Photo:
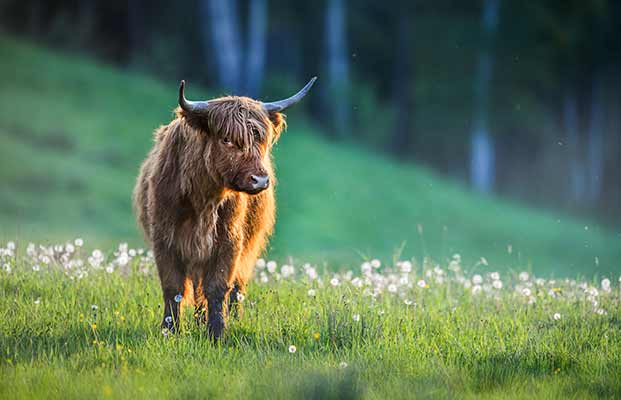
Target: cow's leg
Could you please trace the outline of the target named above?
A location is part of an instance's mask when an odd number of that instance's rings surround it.
[[[229,315],[239,318],[243,317],[243,304],[242,302],[245,295],[245,285],[241,281],[237,280],[234,285],[231,291],[229,299],[229,305],[228,309]]]
[[[172,250],[163,246],[154,246],[154,253],[163,294],[164,306],[164,313],[161,325],[162,333],[166,334],[177,332],[179,328],[179,323],[181,315],[181,298],[184,292],[185,270],[182,262],[179,256]]]
[[[198,326],[202,325],[207,322],[206,318],[207,310],[207,301],[203,292],[203,278],[197,276],[194,280],[194,304],[195,302],[194,311],[194,317],[195,321]]]
[[[220,337],[225,326],[226,315],[228,310],[228,302],[231,291],[234,285],[234,276],[233,272],[235,267],[236,254],[232,248],[226,248],[229,246],[223,246],[214,254],[214,258],[207,265],[205,271],[205,276],[203,282],[204,294],[207,300],[207,318],[209,335],[215,340]]]
[[[210,274],[205,284],[205,293],[208,305],[207,318],[209,335],[215,340],[220,337],[225,326],[226,315],[227,307],[225,302],[230,294],[233,285],[224,272],[220,272],[223,269],[219,269],[220,273]]]

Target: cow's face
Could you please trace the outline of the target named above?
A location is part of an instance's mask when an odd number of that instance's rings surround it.
[[[269,113],[264,110],[259,102],[246,98],[230,97],[211,101],[207,115],[207,143],[204,156],[206,166],[213,179],[227,189],[248,194],[258,194],[270,186],[271,173],[270,156],[272,146],[279,136],[284,126],[284,119],[281,113]]]
[[[317,77],[313,77],[302,89],[292,96],[282,100],[265,103],[245,97],[225,97],[207,101],[189,101],[184,96],[185,81],[181,81],[178,100],[180,107],[177,112],[192,126],[204,132],[205,146],[204,158],[206,167],[213,181],[228,189],[249,194],[257,194],[269,187],[271,175],[270,154],[271,148],[286,125],[282,112],[302,99],[314,84]]]

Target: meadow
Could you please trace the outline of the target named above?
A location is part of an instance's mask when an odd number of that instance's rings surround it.
[[[175,104],[177,80],[164,83],[131,70],[120,70],[76,55],[56,53],[19,40],[1,36],[0,90],[0,182],[0,398],[302,398],[621,398],[620,232],[591,221],[471,192],[460,183],[448,181],[421,166],[393,161],[352,141],[332,142],[322,138],[321,129],[300,109],[289,116],[289,127],[276,148],[278,219],[275,234],[245,298],[244,318],[231,320],[226,335],[215,345],[192,320],[191,309],[186,310],[181,334],[165,335],[158,329],[161,316],[160,291],[152,256],[142,241],[132,215],[130,194],[138,167],[151,144],[153,128],[169,121]],[[188,98],[208,97],[209,93],[189,83]]]
[[[258,260],[256,277],[243,301],[245,312],[241,319],[231,318],[228,330],[220,342],[214,345],[203,328],[192,321],[192,308],[186,310],[179,335],[164,335],[158,328],[161,315],[160,293],[151,252],[122,245],[113,252],[87,251],[80,240],[54,246],[6,244],[0,251],[2,266],[0,284],[0,398],[280,398],[619,398],[621,394],[621,319],[619,278],[602,280],[542,279],[525,271],[473,273],[477,266],[465,266],[457,253],[446,266],[428,260],[407,259],[385,264],[373,258],[347,270],[332,272],[313,264],[278,264],[274,261]]]

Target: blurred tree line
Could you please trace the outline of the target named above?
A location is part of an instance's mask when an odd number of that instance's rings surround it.
[[[306,108],[332,139],[359,144],[429,166],[480,191],[494,192],[540,205],[560,207],[618,222],[621,218],[620,154],[621,150],[621,2],[610,0],[549,0],[545,2],[526,2],[518,0],[437,0],[432,2],[395,0],[328,0],[297,2],[281,0],[191,0],[180,2],[157,0],[106,1],[102,0],[0,0],[0,20],[4,29],[54,47],[75,50],[170,81],[184,78],[224,92],[266,98],[265,93],[287,94],[299,88],[311,76],[320,75],[319,85]]]

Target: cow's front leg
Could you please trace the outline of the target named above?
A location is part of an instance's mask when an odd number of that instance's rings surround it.
[[[162,333],[165,334],[178,332],[179,326],[179,322],[181,314],[180,309],[180,303],[184,290],[185,273],[183,264],[179,256],[172,250],[163,246],[154,246],[154,253],[163,294],[164,306],[164,313],[161,325]]]

